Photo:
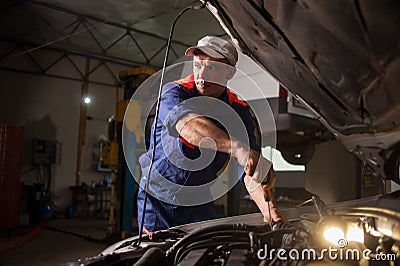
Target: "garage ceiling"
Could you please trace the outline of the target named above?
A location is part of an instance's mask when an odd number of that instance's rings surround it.
[[[39,50],[49,50],[59,53],[61,58],[71,55],[88,56],[104,63],[110,62],[128,66],[150,66],[157,69],[161,68],[170,27],[173,20],[182,9],[193,4],[193,0],[85,0],[46,0],[42,1],[28,0],[24,1],[10,0],[2,0],[0,4],[0,22],[2,26],[0,30],[0,65],[5,68],[1,61],[10,56],[28,56],[32,64],[36,65],[38,72],[46,73],[57,61],[43,63],[34,54]],[[186,12],[176,26],[169,63],[182,56],[187,47],[194,44],[201,37],[205,35],[221,35],[225,34],[217,21],[207,9]]]

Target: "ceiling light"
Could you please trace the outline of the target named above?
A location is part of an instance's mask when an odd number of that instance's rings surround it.
[[[87,95],[84,99],[84,103],[87,104],[91,103],[91,98],[88,96]]]

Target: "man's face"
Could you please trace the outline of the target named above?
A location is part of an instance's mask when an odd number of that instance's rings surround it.
[[[228,80],[233,76],[235,72],[235,68],[227,64],[225,59],[215,59],[205,55],[194,55],[193,58],[193,69],[196,87],[200,95],[218,98],[221,96],[225,89]]]

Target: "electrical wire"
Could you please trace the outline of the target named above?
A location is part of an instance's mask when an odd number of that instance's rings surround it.
[[[273,239],[272,243],[280,243],[285,234],[294,234],[298,229],[290,225],[281,224],[277,223],[278,226],[272,231],[262,232],[266,228],[264,227],[251,226],[243,224],[224,224],[208,228],[201,228],[189,234],[173,245],[167,252],[167,259],[174,265],[178,265],[187,254],[194,249],[215,247],[217,245],[227,245],[232,248],[235,244],[240,244],[242,248],[246,248],[251,250],[251,240],[248,233],[253,231],[261,243],[270,243],[272,238]],[[233,238],[235,242],[231,242]]]
[[[244,233],[247,235],[249,231],[257,231],[265,227],[258,228],[254,226],[243,224],[220,224],[216,225],[197,229],[191,232],[183,238],[176,242],[166,253],[170,260],[175,261],[176,257],[176,254],[189,245],[194,242],[203,239],[204,235],[210,238],[213,236],[219,235],[223,233],[229,232],[229,234],[233,234],[236,236],[241,235]]]
[[[104,24],[108,22],[108,20],[104,20],[93,25],[92,26],[81,30],[73,33],[45,43],[41,45],[34,47],[30,49],[27,49],[21,52],[14,55],[14,56],[18,56],[33,52],[34,51],[43,48],[61,41],[64,40],[68,39],[74,36],[87,31],[100,25]]]
[[[28,244],[29,243],[41,233],[46,226],[46,222],[42,221],[41,223],[26,234],[13,239],[6,242],[0,243],[0,255],[6,254],[11,252]]]
[[[182,261],[185,256],[193,250],[198,249],[206,248],[210,248],[218,246],[223,245],[231,247],[235,246],[239,244],[245,246],[245,248],[250,249],[250,242],[248,237],[242,237],[246,234],[240,234],[238,235],[232,234],[228,240],[227,238],[228,236],[217,236],[209,239],[199,240],[184,247],[178,250],[175,256],[174,261],[174,265],[178,265]],[[232,243],[232,238],[236,240]],[[248,234],[248,232],[245,233]]]
[[[171,48],[172,38],[176,23],[181,16],[188,11],[194,9],[200,9],[206,6],[204,2],[203,4],[199,5],[192,5],[185,8],[176,16],[171,26],[168,39],[162,70],[161,75],[159,88],[157,100],[156,109],[154,120],[154,127],[152,139],[153,139],[153,148],[151,156],[151,160],[147,177],[147,181],[145,185],[145,195],[144,199],[143,206],[141,221],[139,225],[139,238],[136,244],[138,246],[140,246],[142,238],[143,231],[143,227],[145,215],[146,207],[148,196],[148,190],[151,178],[151,174],[155,158],[156,144],[156,132],[158,120],[160,103],[161,101],[163,82],[169,55],[169,52]]]
[[[197,242],[192,245],[187,247],[181,254],[177,253],[174,263],[174,265],[179,265],[180,262],[193,250],[207,248],[207,249],[214,248],[217,246],[225,246],[231,249],[236,248],[250,249],[250,244],[247,238],[247,241],[240,241],[236,240],[235,242],[224,240],[226,241],[205,240]]]

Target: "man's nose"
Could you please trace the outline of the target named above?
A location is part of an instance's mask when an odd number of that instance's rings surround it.
[[[203,66],[199,69],[198,74],[198,78],[200,78],[206,80],[208,76],[208,71],[206,66]]]

